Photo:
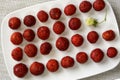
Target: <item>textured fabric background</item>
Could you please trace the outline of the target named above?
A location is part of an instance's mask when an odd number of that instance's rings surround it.
[[[9,13],[18,9],[19,9],[29,6],[37,4],[42,2],[49,1],[51,0],[0,0],[0,25],[2,20],[8,13]],[[117,78],[120,78],[120,63],[116,68],[112,70],[98,75],[83,79],[81,80],[113,80]],[[11,80],[7,72],[6,68],[3,58],[3,56],[1,51],[1,47],[0,50],[0,80]],[[120,3],[119,5],[120,1],[120,0],[108,0],[111,4],[113,8],[117,18],[118,23],[120,26]]]

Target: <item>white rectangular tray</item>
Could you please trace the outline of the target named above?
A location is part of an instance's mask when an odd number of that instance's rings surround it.
[[[49,59],[54,58],[60,61],[62,57],[68,55],[74,57],[74,60],[76,54],[81,51],[86,51],[88,55],[89,55],[92,49],[97,48],[101,48],[105,53],[107,49],[107,48],[111,46],[113,46],[117,48],[119,53],[120,51],[120,46],[119,31],[117,22],[113,11],[111,7],[111,6],[107,0],[105,0],[106,4],[106,9],[102,10],[104,11],[98,12],[96,12],[92,7],[92,10],[90,12],[86,13],[82,13],[80,12],[78,7],[81,1],[84,1],[82,0],[58,0],[54,1],[51,1],[43,3],[40,3],[36,5],[21,9],[13,12],[7,15],[4,19],[1,26],[1,36],[2,50],[7,69],[12,80],[75,80],[80,79],[91,76],[101,73],[105,72],[114,68],[118,65],[119,61],[120,61],[119,54],[114,59],[110,59],[106,56],[106,52],[105,55],[104,59],[102,62],[98,63],[93,62],[90,58],[90,55],[88,62],[84,64],[78,64],[76,61],[74,67],[69,69],[63,69],[60,65],[60,68],[58,72],[52,73],[48,72],[46,68],[45,71],[43,75],[35,76],[31,75],[30,72],[29,72],[25,78],[20,79],[13,75],[13,66],[19,62],[14,61],[11,56],[11,52],[16,46],[13,45],[10,41],[10,37],[11,35],[14,31],[9,28],[8,26],[8,22],[9,18],[16,16],[23,20],[24,16],[28,15],[30,14],[35,16],[37,20],[37,23],[34,28],[33,26],[31,29],[35,30],[36,32],[37,28],[43,25],[49,25],[48,27],[50,28],[52,37],[53,40],[47,40],[50,41],[52,44],[54,49],[50,54],[52,55],[44,56],[40,55],[40,54],[39,51],[37,57],[31,59],[29,58],[24,54],[24,58],[21,62],[26,64],[29,67],[32,62],[37,61],[41,62],[45,64]],[[73,34],[78,33],[84,36],[84,44],[80,47],[76,48],[71,44],[70,43],[70,48],[66,51],[62,52],[56,49],[54,44],[57,37],[58,37],[52,30],[52,25],[55,21],[49,18],[49,21],[46,23],[40,23],[37,18],[36,15],[39,10],[44,10],[49,13],[49,10],[54,7],[57,7],[61,9],[62,11],[62,17],[60,20],[64,22],[66,26],[66,28],[65,33],[60,36],[66,36],[69,40],[70,42],[70,38]],[[71,4],[69,3],[75,4],[77,7],[77,15],[72,15],[80,18],[82,22],[82,26],[80,30],[76,31],[73,31],[68,28],[67,22],[70,17],[66,17],[65,19],[65,16],[63,12],[64,7],[68,4]],[[105,17],[104,16],[107,8],[108,15],[107,16],[107,21],[99,25],[99,26],[95,28],[91,27],[85,25],[85,19],[90,16],[94,17],[100,20],[101,20]],[[91,44],[87,41],[86,36],[89,31],[92,31],[90,30],[94,30],[98,32],[100,36],[99,41],[95,44]],[[111,29],[115,31],[116,35],[115,41],[107,42],[102,39],[101,35],[104,31],[108,30]],[[38,41],[33,43],[37,45],[37,46],[39,50],[39,45],[44,41],[40,40]],[[23,31],[26,27],[22,22],[22,26],[21,24],[22,29],[18,29],[17,31],[23,32]],[[19,46],[23,48],[26,43],[25,42]],[[94,0],[88,0],[93,3]],[[35,39],[38,40],[38,38]]]

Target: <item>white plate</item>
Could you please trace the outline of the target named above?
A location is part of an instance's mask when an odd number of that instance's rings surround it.
[[[25,78],[20,79],[13,75],[13,66],[18,63],[14,60],[12,59],[11,54],[12,48],[13,50],[16,46],[11,43],[10,41],[10,37],[14,30],[11,30],[8,26],[8,21],[10,17],[16,16],[23,20],[24,16],[28,15],[30,14],[35,16],[37,20],[37,24],[30,28],[36,31],[39,26],[46,25],[50,28],[51,32],[51,34],[50,39],[46,40],[52,43],[53,47],[52,52],[47,56],[40,55],[39,51],[38,54],[35,58],[29,59],[24,53],[24,59],[21,61],[20,62],[24,63],[29,67],[32,62],[37,61],[41,62],[45,64],[46,64],[49,59],[54,58],[60,61],[62,57],[67,55],[72,56],[75,60],[75,56],[78,52],[83,51],[87,52],[88,56],[90,54],[91,50],[93,50],[95,48],[100,48],[105,52],[106,52],[107,48],[111,46],[113,46],[120,50],[120,46],[119,43],[120,43],[118,26],[116,20],[114,13],[111,7],[111,6],[107,0],[105,1],[106,3],[106,7],[103,11],[97,12],[93,9],[91,9],[91,11],[87,13],[82,13],[80,12],[78,7],[80,3],[83,0],[58,0],[54,1],[51,1],[43,3],[42,3],[13,12],[7,15],[4,19],[1,26],[1,33],[2,49],[7,69],[12,80],[73,80],[80,79],[98,74],[112,69],[116,67],[118,64],[120,60],[119,57],[119,55],[113,59],[108,58],[105,53],[105,56],[102,62],[98,63],[93,62],[90,58],[90,55],[88,62],[84,64],[78,64],[76,61],[74,68],[64,69],[60,66],[60,68],[58,72],[52,73],[48,72],[46,68],[44,73],[45,74],[43,74],[39,76],[34,76],[30,74],[30,71]],[[55,45],[55,41],[59,36],[53,33],[55,32],[52,31],[52,25],[55,21],[50,19],[45,23],[40,23],[37,18],[36,15],[39,10],[44,10],[48,12],[51,8],[56,7],[60,8],[62,11],[63,12],[63,10],[66,5],[70,3],[75,4],[77,7],[77,11],[75,15],[68,17],[65,16],[64,13],[62,13],[62,17],[59,19],[64,22],[66,26],[66,28],[65,32],[61,35],[60,36],[64,36],[68,38],[70,41],[70,37],[76,33],[78,33],[84,36],[84,44],[80,47],[77,48],[75,47],[71,44],[68,50],[63,52],[56,49]],[[97,27],[90,27],[85,25],[85,19],[90,16],[94,17],[101,21],[104,17],[106,9],[107,9],[108,14],[107,17],[107,21],[101,24]],[[69,29],[67,24],[68,20],[72,17],[78,17],[81,19],[82,23],[82,25],[80,29],[76,31],[73,31]],[[89,31],[92,31],[90,30],[94,30],[98,32],[100,36],[100,37],[96,44],[91,44],[87,41],[86,36]],[[108,42],[103,40],[101,36],[104,31],[108,30],[111,29],[115,31],[116,35],[116,37],[114,41]],[[45,41],[40,40],[36,35],[36,39],[31,43],[34,43],[38,48],[39,50],[39,45]],[[20,31],[21,33],[27,28],[22,22],[21,28],[15,31]],[[25,41],[19,46],[23,48],[28,42]],[[94,0],[89,0],[93,3]]]

